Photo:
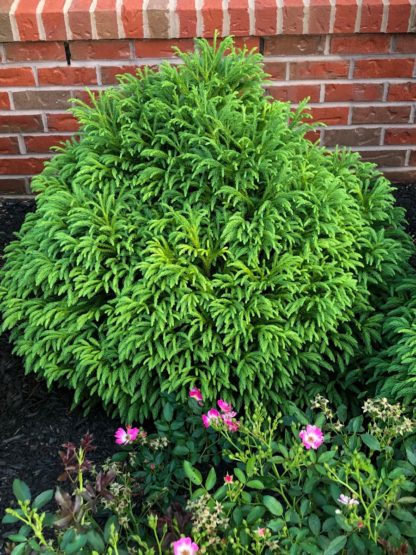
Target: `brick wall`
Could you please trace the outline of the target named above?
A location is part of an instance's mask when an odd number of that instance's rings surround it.
[[[170,46],[176,45],[185,50],[193,48],[192,36],[212,37],[217,28],[223,35],[234,34],[239,43],[258,48],[265,56],[265,70],[272,75],[268,90],[274,98],[297,103],[305,96],[310,96],[310,109],[315,119],[327,125],[312,137],[326,146],[346,145],[361,152],[363,159],[375,161],[390,179],[401,182],[416,181],[416,0],[220,0],[142,0],[108,0],[1,0],[0,9],[0,195],[30,195],[30,177],[42,170],[43,163],[51,156],[50,148],[77,131],[77,123],[66,111],[71,97],[85,97],[84,86],[97,90],[114,84],[118,73],[132,72],[140,65],[155,65],[168,58],[177,63]]]

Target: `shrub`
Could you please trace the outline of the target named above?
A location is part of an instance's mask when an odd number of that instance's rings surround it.
[[[383,309],[385,316],[383,323],[383,348],[376,352],[368,361],[368,373],[371,377],[369,381],[375,386],[376,393],[407,405],[412,405],[415,410],[416,396],[416,299],[415,295],[416,287],[416,280],[412,275],[400,281],[394,295],[390,297]]]
[[[411,245],[402,228],[403,211],[395,207],[389,183],[369,163],[361,163],[356,153],[325,151],[303,137],[308,130],[302,105],[293,113],[288,103],[272,102],[264,94],[261,55],[235,50],[230,39],[212,47],[200,39],[195,53],[181,54],[182,66],[161,65],[160,71],[144,70],[121,79],[121,84],[91,99],[92,108],[80,103],[74,111],[81,123],[82,140],[68,142],[32,183],[37,194],[37,212],[28,215],[16,241],[8,247],[1,283],[0,306],[4,314],[3,330],[11,329],[16,352],[25,358],[25,370],[44,376],[49,384],[56,382],[75,389],[75,401],[88,403],[97,396],[126,421],[161,413],[161,391],[173,392],[183,401],[187,388],[198,381],[205,396],[223,396],[248,409],[261,399],[272,413],[288,397],[304,398],[307,384],[343,383],[349,363],[358,368],[357,356],[372,351],[380,336],[382,315],[377,307],[388,299],[393,278],[406,272]]]
[[[260,407],[245,420],[237,420],[232,408],[221,405],[221,416],[214,418],[205,435],[205,446],[198,438],[196,423],[204,430],[200,414],[203,410],[195,404],[182,422],[185,445],[193,444],[192,459],[172,448],[175,444],[175,417],[157,422],[157,427],[165,432],[147,435],[141,430],[130,434],[136,437],[101,468],[93,469],[87,459],[92,436],[85,436],[79,449],[67,444],[63,461],[70,488],[57,488],[55,494],[58,510],[56,514],[43,507],[53,499],[53,490],[44,491],[31,502],[31,493],[25,484],[16,479],[13,489],[20,506],[8,511],[3,523],[22,527],[10,536],[14,555],[28,555],[31,551],[51,554],[76,553],[87,555],[139,553],[145,555],[170,554],[181,536],[190,538],[187,543],[199,546],[199,552],[220,555],[280,553],[289,555],[350,553],[355,555],[388,553],[407,555],[416,549],[416,515],[415,511],[416,467],[415,422],[406,417],[400,406],[390,405],[385,399],[367,400],[363,406],[363,414],[347,419],[345,405],[333,410],[325,398],[317,396],[312,409],[302,412],[292,404],[290,414],[272,419]],[[216,458],[216,444],[219,439],[224,447],[220,465],[212,455],[204,459],[208,447]],[[176,492],[167,505],[158,484],[163,486],[166,493]],[[235,432],[230,432],[230,419],[239,427]],[[186,414],[182,408],[173,407],[173,414]],[[191,463],[202,459],[205,464]]]

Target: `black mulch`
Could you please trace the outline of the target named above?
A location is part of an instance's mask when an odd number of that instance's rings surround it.
[[[12,354],[7,335],[2,335],[0,339],[0,517],[12,501],[11,485],[14,477],[18,477],[28,483],[35,494],[53,487],[61,469],[57,453],[62,443],[69,441],[77,442],[88,429],[96,438],[97,450],[91,458],[101,462],[114,451],[113,433],[119,422],[108,417],[98,408],[85,417],[80,408],[71,411],[71,392],[63,389],[55,389],[49,393],[43,381],[37,381],[33,375],[25,376],[21,360]],[[12,239],[14,231],[18,230],[27,212],[34,209],[34,204],[31,200],[0,200],[0,257],[3,251],[4,245]],[[398,204],[406,208],[410,234],[416,237],[416,184],[399,186],[396,195]],[[2,546],[2,538],[7,532],[0,527],[0,554]]]

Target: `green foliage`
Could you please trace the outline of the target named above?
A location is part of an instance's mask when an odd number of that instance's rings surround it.
[[[395,294],[390,297],[383,309],[385,313],[383,324],[383,349],[375,353],[368,361],[368,373],[371,377],[370,382],[374,383],[377,394],[402,403],[406,405],[411,405],[415,408],[416,398],[416,280],[412,275],[401,281],[396,289]]]
[[[74,111],[82,125],[82,140],[68,142],[32,183],[37,194],[37,212],[28,215],[16,241],[9,246],[1,276],[0,307],[4,314],[3,330],[11,329],[16,352],[25,358],[25,370],[45,377],[49,385],[57,383],[73,388],[75,402],[89,403],[95,396],[127,422],[162,413],[161,391],[171,392],[184,401],[188,388],[198,381],[206,399],[221,396],[248,409],[261,399],[272,413],[289,397],[304,398],[308,383],[335,389],[349,379],[348,367],[357,368],[356,355],[371,353],[381,336],[382,315],[377,308],[388,300],[396,277],[406,273],[411,245],[402,228],[403,213],[395,206],[389,183],[369,164],[361,163],[357,154],[325,151],[304,138],[307,126],[302,106],[293,113],[288,103],[272,102],[264,94],[261,55],[235,50],[230,39],[212,47],[200,39],[195,53],[180,55],[184,64],[139,72],[138,77],[124,76],[119,86],[101,93],[90,108],[79,101]]]
[[[318,396],[313,405],[317,412],[308,409],[305,413],[291,404],[289,414],[272,419],[259,406],[249,418],[241,420],[238,432],[230,433],[224,422],[216,419],[215,430],[205,430],[198,418],[205,441],[196,440],[196,418],[199,409],[193,400],[184,408],[172,405],[174,417],[168,422],[161,420],[157,425],[165,431],[139,438],[99,468],[85,467],[83,480],[75,468],[64,486],[68,491],[57,488],[54,498],[60,510],[55,514],[50,510],[51,490],[37,496],[31,504],[31,493],[24,483],[16,480],[13,489],[19,504],[18,509],[8,509],[2,523],[12,527],[9,538],[13,545],[6,553],[29,555],[34,552],[55,555],[76,553],[82,555],[139,553],[145,555],[172,554],[172,544],[182,536],[190,537],[199,546],[200,552],[215,555],[282,555],[413,554],[416,549],[416,422],[406,417],[401,408],[382,399],[365,401],[362,415],[349,419],[343,406],[334,411],[323,397]],[[321,446],[307,450],[299,438],[299,431],[308,424],[314,424],[322,429],[324,436]],[[186,459],[183,453],[175,451],[175,431],[170,426],[177,421],[193,450]],[[159,465],[151,470],[153,452],[162,456]],[[170,462],[175,463],[165,485],[163,475]],[[218,440],[222,447],[220,461],[217,450]]]

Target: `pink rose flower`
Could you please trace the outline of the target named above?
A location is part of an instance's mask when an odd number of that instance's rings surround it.
[[[258,528],[257,530],[257,534],[261,537],[265,536],[266,530],[266,528]]]
[[[228,472],[227,473],[224,477],[224,482],[228,484],[233,483],[233,477],[231,474],[230,476]]]
[[[204,423],[205,428],[206,428],[210,427],[213,420],[220,418],[220,414],[216,409],[212,408],[207,413],[207,414],[202,415],[203,425]]]
[[[195,399],[200,404],[202,404],[203,398],[201,391],[197,388],[195,387],[189,391],[189,397]]]
[[[240,426],[240,423],[233,418],[233,417],[229,415],[234,413],[229,413],[227,414],[221,415],[222,419],[230,432],[237,432]]]
[[[197,544],[193,542],[191,538],[187,537],[184,537],[172,543],[174,555],[194,555],[198,552],[199,548]]]
[[[217,403],[220,409],[223,413],[230,413],[234,410],[233,409],[232,405],[220,399],[220,400],[217,401]],[[235,417],[235,414],[234,415]]]
[[[301,439],[303,444],[307,450],[311,449],[318,449],[322,444],[324,440],[324,436],[321,429],[316,426],[308,424],[305,429],[301,430],[299,434],[300,439]]]
[[[115,439],[116,444],[121,445],[126,445],[131,443],[136,440],[139,433],[139,428],[132,428],[131,426],[127,425],[125,430],[121,427],[116,430],[115,435],[116,441]]]

